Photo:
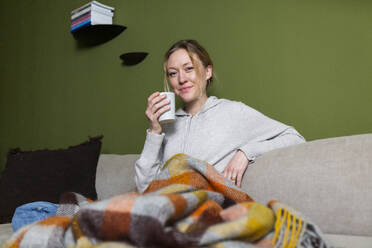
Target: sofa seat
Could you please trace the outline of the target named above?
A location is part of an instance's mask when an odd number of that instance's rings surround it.
[[[13,233],[12,228],[10,223],[6,224],[0,224],[0,245],[2,245],[5,241],[9,239],[12,234]]]
[[[325,238],[336,248],[348,248],[352,247],[359,248],[371,248],[372,241],[372,237],[359,236],[347,235],[343,235],[325,234]],[[0,224],[0,245],[7,241],[12,234],[12,229],[11,224]]]

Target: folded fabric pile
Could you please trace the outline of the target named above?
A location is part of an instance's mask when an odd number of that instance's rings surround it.
[[[71,31],[72,33],[83,27],[92,25],[103,24],[112,24],[113,14],[114,8],[103,4],[96,1],[92,1],[76,9],[71,12]]]
[[[280,203],[273,201],[269,203],[267,207],[254,201],[247,195],[216,171],[212,166],[205,162],[182,154],[177,154],[166,163],[156,179],[149,186],[144,194],[131,192],[105,200],[93,202],[76,193],[65,193],[61,198],[61,203],[56,216],[24,227],[18,231],[6,242],[4,247],[74,247],[78,248],[97,247],[105,248],[122,247],[319,247],[324,248],[331,247],[324,241],[323,236],[317,227],[299,213]]]

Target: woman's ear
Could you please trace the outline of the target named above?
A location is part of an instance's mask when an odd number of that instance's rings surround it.
[[[206,68],[206,80],[208,80],[212,77],[213,73],[213,69],[212,65],[208,65]]]

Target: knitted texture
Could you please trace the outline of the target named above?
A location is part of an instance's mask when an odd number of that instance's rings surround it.
[[[271,208],[255,202],[245,193],[216,171],[210,164],[183,154],[177,154],[167,161],[156,179],[149,185],[144,194],[130,192],[106,200],[91,202],[82,196],[75,193],[68,193],[61,197],[62,201],[58,213],[72,216],[55,216],[25,227],[16,232],[4,247],[74,247],[78,248],[89,247],[253,247],[294,247],[299,243],[303,247],[317,247],[301,243],[301,238],[305,237],[306,227],[288,230],[288,224],[284,223],[278,213],[287,212],[286,218],[292,212],[281,204],[281,210],[277,210],[277,220],[273,209],[277,207],[279,203],[275,202],[270,203]],[[297,221],[302,218],[297,214]],[[298,238],[287,238],[293,236]],[[293,245],[288,246],[288,242]]]

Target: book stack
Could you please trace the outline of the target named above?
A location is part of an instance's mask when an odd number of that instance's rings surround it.
[[[72,33],[83,27],[92,25],[103,24],[112,24],[113,14],[114,8],[100,3],[96,1],[92,1],[76,9],[71,12],[71,31]]]

